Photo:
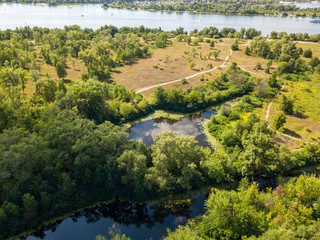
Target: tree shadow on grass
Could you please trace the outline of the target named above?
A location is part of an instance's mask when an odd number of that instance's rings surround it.
[[[298,138],[301,138],[301,135],[300,135],[294,131],[286,128],[284,128],[284,132],[282,133],[284,133],[291,136]]]

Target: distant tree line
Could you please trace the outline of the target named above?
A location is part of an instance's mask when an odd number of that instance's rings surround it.
[[[301,9],[295,5],[287,4],[279,4],[279,2],[272,2],[274,1],[260,3],[253,1],[220,1],[204,2],[194,1],[187,3],[182,2],[174,4],[168,3],[159,4],[152,1],[146,2],[149,4],[142,3],[119,1],[113,1],[112,4],[106,2],[103,7],[107,8],[110,7],[115,8],[138,9],[148,10],[165,11],[177,11],[181,12],[202,13],[222,14],[235,15],[275,15],[284,16],[293,15],[303,17],[307,16],[314,17],[319,17],[319,8],[313,8]]]

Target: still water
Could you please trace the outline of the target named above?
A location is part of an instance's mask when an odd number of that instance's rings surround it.
[[[168,119],[164,118],[152,119],[135,124],[132,128],[130,132],[130,139],[134,139],[138,141],[143,141],[147,146],[151,146],[153,143],[153,138],[159,133],[163,131],[172,131],[179,135],[189,135],[194,136],[201,146],[206,147],[210,147],[209,143],[206,140],[205,135],[201,132],[201,128],[200,123],[205,119],[210,119],[211,115],[217,115],[211,111],[205,111],[207,112],[192,115],[188,117],[181,118],[180,120],[176,120]]]
[[[188,219],[205,213],[204,202],[207,197],[207,194],[195,194],[183,201],[178,201],[172,206],[168,207],[167,203],[161,202],[153,204],[134,204],[127,202],[116,201],[110,204],[103,204],[96,207],[84,210],[63,220],[57,222],[42,229],[33,235],[28,237],[27,240],[37,240],[41,239],[52,240],[94,240],[97,235],[101,235],[108,236],[110,229],[116,229],[120,230],[122,234],[125,234],[135,240],[159,240],[166,236],[167,229],[173,230],[180,225],[184,225]]]
[[[136,27],[143,25],[147,27],[154,28],[160,27],[164,30],[174,30],[181,26],[185,28],[185,30],[190,31],[194,29],[202,29],[210,26],[214,26],[220,29],[224,27],[231,27],[238,30],[242,27],[248,28],[252,27],[262,31],[262,35],[267,35],[273,30],[278,32],[285,31],[289,33],[304,33],[315,34],[320,32],[320,24],[316,24],[310,23],[311,18],[280,17],[268,16],[233,16],[209,14],[176,13],[143,11],[135,11],[120,9],[103,9],[99,4],[66,6],[67,5],[56,6],[25,4],[12,4],[0,3],[0,30],[17,28],[15,27],[34,26],[53,28],[61,28],[66,25],[78,25],[84,28],[85,27],[96,29],[104,25],[113,25],[117,27],[129,26]]]

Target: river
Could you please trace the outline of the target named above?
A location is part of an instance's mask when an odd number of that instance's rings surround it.
[[[174,30],[180,26],[189,31],[196,29],[202,29],[210,26],[214,26],[220,29],[224,27],[230,27],[238,30],[242,27],[248,28],[252,27],[262,31],[262,35],[266,35],[273,31],[285,31],[289,33],[304,33],[315,34],[319,33],[319,24],[310,23],[311,18],[280,17],[270,16],[235,16],[208,14],[199,14],[168,12],[136,11],[121,9],[103,9],[99,4],[81,5],[75,5],[69,6],[65,5],[53,6],[43,5],[7,3],[0,3],[0,30],[17,28],[15,27],[34,26],[53,28],[61,28],[67,25],[78,25],[83,28],[88,27],[93,29],[97,29],[101,26],[106,25],[113,25],[117,27],[129,26],[132,27],[138,27],[142,25],[152,28],[156,28],[160,27],[164,30]]]

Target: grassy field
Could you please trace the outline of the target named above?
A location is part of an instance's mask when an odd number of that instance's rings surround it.
[[[309,76],[309,80],[301,79],[296,80],[298,81],[287,81],[283,90],[280,94],[275,100],[271,106],[270,111],[268,122],[271,123],[274,118],[280,111],[279,107],[279,103],[280,95],[283,94],[290,97],[290,98],[294,99],[295,108],[299,109],[300,113],[301,111],[304,116],[300,117],[293,115],[287,115],[287,122],[284,127],[284,133],[288,134],[304,141],[310,141],[315,143],[320,141],[320,75],[316,73]],[[311,48],[313,55],[320,57],[320,45],[312,43],[305,43],[299,42],[296,47],[300,47],[304,50]],[[310,60],[304,58],[305,62]]]
[[[306,141],[319,141],[320,139],[320,80],[319,82],[320,76],[317,74],[310,77],[311,81],[300,80],[297,82],[287,82],[284,89],[281,93],[294,99],[295,103],[295,107],[301,110],[304,116],[301,117],[291,115],[287,115],[287,122],[284,127],[285,129],[285,133]],[[279,97],[275,100],[271,106],[269,120],[270,124],[274,118],[280,111],[279,106],[279,102],[280,94]]]
[[[139,60],[136,63],[118,68],[113,74],[113,80],[129,89],[140,90],[147,87],[180,79],[209,69],[208,63],[213,67],[218,68],[208,73],[201,74],[190,79],[185,83],[179,81],[162,86],[165,88],[180,87],[186,89],[191,86],[202,84],[207,80],[211,80],[216,76],[222,73],[226,68],[230,66],[232,62],[236,62],[243,70],[250,72],[253,76],[265,78],[271,75],[264,72],[268,60],[258,57],[244,55],[245,49],[249,43],[246,39],[239,42],[239,50],[230,52],[230,49],[235,40],[224,38],[221,42],[216,40],[215,48],[210,48],[209,43],[201,42],[198,46],[190,45],[184,42],[179,42],[173,41],[173,44],[163,49],[157,49],[147,58]],[[221,50],[218,59],[210,58],[204,56],[217,49]],[[262,65],[262,70],[255,70],[255,66],[259,61]],[[149,96],[153,89],[142,92],[143,96]],[[190,69],[190,60],[196,64],[194,68]],[[277,67],[276,63],[273,63],[270,73]],[[228,61],[224,63],[227,56],[229,56]],[[192,54],[193,50],[197,53]],[[202,59],[200,56],[202,53]]]
[[[179,79],[210,69],[208,64],[210,64],[214,67],[220,66],[224,61],[226,57],[230,54],[230,47],[234,40],[232,39],[223,39],[223,42],[218,42],[214,48],[210,48],[209,43],[200,42],[197,46],[191,45],[190,46],[184,42],[173,42],[173,44],[163,49],[158,49],[153,52],[150,57],[140,60],[133,64],[124,66],[117,69],[117,70],[113,75],[113,80],[123,85],[127,88],[137,90],[157,84]],[[166,86],[169,87],[179,86],[188,87],[191,85],[195,85],[200,83],[200,76],[199,76],[189,80],[187,84],[177,83]],[[220,53],[218,59],[215,59],[212,55],[209,60],[205,55],[220,48]],[[196,64],[191,70],[190,65],[190,60]],[[204,74],[204,77],[211,78],[213,77],[208,74]],[[192,54],[192,49],[195,49],[195,54]],[[202,53],[202,58],[199,57]]]

